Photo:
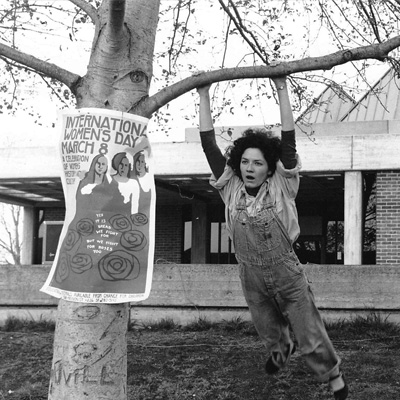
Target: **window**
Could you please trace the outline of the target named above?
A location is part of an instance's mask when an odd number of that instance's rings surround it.
[[[336,172],[334,173],[308,174],[301,176],[300,186],[296,201],[299,218],[300,229],[301,231],[300,236],[294,245],[294,248],[299,258],[302,263],[329,264],[338,264],[343,263],[343,231],[344,209],[344,173]]]
[[[191,262],[191,258],[192,238],[192,221],[184,221],[184,235],[183,246],[182,263],[185,264],[190,264]]]
[[[236,259],[234,255],[234,251],[233,244],[229,236],[227,228],[225,222],[212,222],[211,225],[210,255],[210,263],[225,264],[232,264],[236,263]]]
[[[376,173],[372,173],[368,172],[363,174],[364,187],[363,191],[363,251],[362,260],[363,264],[376,264]]]
[[[328,174],[309,174],[301,177],[300,189],[296,201],[298,211],[301,234],[294,246],[296,252],[301,262],[305,263],[309,262],[319,264],[344,264],[344,251],[346,244],[344,240],[344,173],[330,173]],[[363,264],[376,264],[376,173],[366,172],[363,176],[363,249],[362,260]]]

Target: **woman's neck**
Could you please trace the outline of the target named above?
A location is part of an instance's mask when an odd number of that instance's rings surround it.
[[[248,195],[253,196],[255,197],[258,193],[261,186],[254,188],[245,188]]]
[[[103,180],[103,175],[99,174],[95,172],[94,177],[94,183],[99,184],[101,184]]]

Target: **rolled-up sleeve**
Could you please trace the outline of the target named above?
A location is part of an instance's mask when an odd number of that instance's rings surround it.
[[[227,166],[226,166],[221,176],[217,179],[214,174],[212,174],[209,181],[210,185],[219,190],[220,190],[226,186],[232,178],[234,174],[234,173],[231,167]]]
[[[221,176],[217,180],[213,174],[210,178],[210,182],[209,180],[210,185],[218,190],[225,204],[230,204],[230,198],[237,188],[239,179],[230,166],[226,166]]]

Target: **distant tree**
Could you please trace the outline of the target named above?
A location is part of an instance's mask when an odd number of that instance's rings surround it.
[[[329,221],[327,227],[327,240],[326,249],[328,253],[335,253],[344,251],[344,221]]]
[[[2,203],[0,206],[0,249],[2,250],[0,253],[0,263],[4,263],[17,265],[21,265],[21,245],[22,247],[21,234],[22,221],[21,214],[21,207]]]
[[[363,227],[364,237],[363,250],[366,252],[372,252],[376,251],[376,174],[372,173],[370,174],[364,174],[364,188],[363,211]]]

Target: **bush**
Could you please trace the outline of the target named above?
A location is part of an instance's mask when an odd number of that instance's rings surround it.
[[[149,322],[142,324],[142,328],[146,330],[157,331],[169,331],[178,329],[181,327],[171,318],[163,318],[159,321]]]

